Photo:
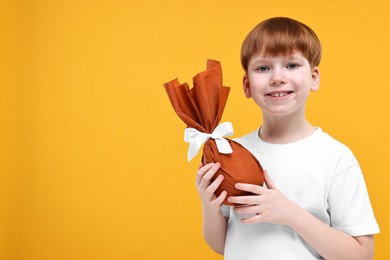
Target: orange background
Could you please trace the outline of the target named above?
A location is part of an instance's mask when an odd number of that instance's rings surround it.
[[[175,78],[191,83],[192,76],[205,69],[207,57],[221,61],[225,84],[232,87],[223,120],[233,122],[237,138],[261,125],[261,114],[254,103],[244,98],[241,87],[242,71],[239,60],[239,50],[245,35],[261,20],[274,16],[288,16],[306,23],[316,31],[324,46],[323,59],[320,67],[322,79],[320,91],[310,96],[307,115],[311,121],[350,147],[361,163],[381,233],[376,236],[376,259],[390,259],[388,247],[390,236],[389,182],[390,112],[389,104],[390,88],[387,78],[390,74],[390,2],[385,0],[355,1],[261,1],[206,0],[190,1],[169,0],[165,1],[19,0],[0,1],[0,66],[0,259],[12,260],[113,259],[223,259],[208,248],[202,238],[200,202],[195,189],[195,174],[200,156],[190,163],[186,162],[187,144],[183,142],[184,126],[171,107],[162,84]]]

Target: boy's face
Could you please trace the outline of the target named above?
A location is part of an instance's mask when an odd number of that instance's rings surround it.
[[[243,85],[245,94],[247,98],[253,98],[256,103],[261,107],[264,116],[284,116],[292,114],[300,115],[304,117],[305,105],[310,91],[318,91],[320,79],[318,67],[312,68],[306,58],[300,52],[296,52],[291,56],[264,56],[261,54],[255,54],[249,62],[247,72],[243,79]]]

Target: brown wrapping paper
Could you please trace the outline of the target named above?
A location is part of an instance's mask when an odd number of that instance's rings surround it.
[[[220,62],[213,60],[207,60],[207,70],[198,74],[193,79],[193,88],[190,90],[187,83],[180,84],[177,79],[164,84],[165,89],[168,95],[170,101],[176,113],[189,128],[194,128],[201,132],[211,134],[218,125],[221,119],[227,100],[230,88],[222,85],[222,72]],[[216,143],[214,139],[210,138],[204,143],[203,150],[202,163],[207,164],[213,162],[218,162],[222,165],[212,180],[213,182],[220,174],[224,174],[224,180],[214,194],[218,195],[225,189],[229,196],[248,195],[248,193],[234,188],[235,183],[239,182],[244,183],[250,183],[258,185],[263,185],[264,179],[264,172],[258,160],[246,149],[238,143],[232,140],[225,138],[229,143],[233,152],[230,154],[223,154],[218,151]],[[234,205],[225,200],[223,204],[228,205]]]

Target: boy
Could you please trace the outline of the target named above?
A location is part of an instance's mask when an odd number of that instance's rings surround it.
[[[260,128],[249,134],[236,140],[254,154],[266,170],[265,181],[266,187],[242,183],[235,184],[237,189],[252,192],[252,196],[230,196],[227,201],[240,205],[233,207],[221,206],[227,195],[223,191],[218,198],[213,194],[224,178],[220,175],[214,182],[210,182],[220,165],[219,163],[204,165],[198,170],[196,184],[202,202],[203,232],[205,239],[213,250],[223,255],[229,260],[274,259],[278,260],[291,259],[338,259],[347,260],[372,259],[374,251],[373,234],[380,232],[371,207],[363,177],[358,163],[350,150],[317,127],[312,126],[305,118],[305,106],[310,91],[318,91],[320,79],[318,66],[321,58],[321,45],[316,35],[309,27],[295,20],[279,17],[265,20],[254,28],[244,40],[241,51],[241,60],[244,70],[243,85],[245,96],[253,99],[262,110],[263,122]]]

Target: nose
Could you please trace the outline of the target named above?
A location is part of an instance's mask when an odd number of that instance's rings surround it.
[[[278,86],[285,83],[282,73],[279,68],[275,69],[274,69],[270,79],[270,85],[273,86]]]

